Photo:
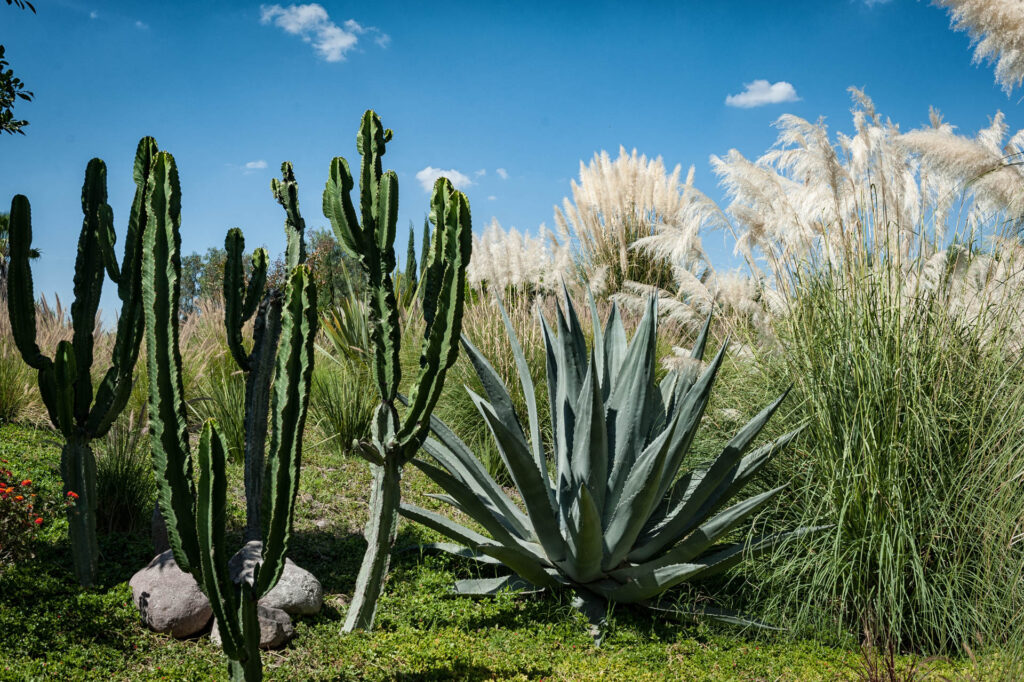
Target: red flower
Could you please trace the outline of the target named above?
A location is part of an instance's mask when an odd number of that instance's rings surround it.
[[[67,497],[74,499],[79,499],[79,495],[73,491],[68,491],[67,493]]]
[[[25,498],[21,495],[18,495],[13,498],[17,501],[21,501]]]
[[[30,479],[26,479],[21,482],[21,486],[27,486],[31,485],[32,481]]]
[[[43,524],[43,520],[41,517],[37,517],[34,522],[37,525],[41,525]]]

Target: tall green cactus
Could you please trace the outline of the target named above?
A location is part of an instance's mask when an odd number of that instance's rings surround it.
[[[162,152],[156,157],[148,195],[154,220],[145,234],[142,279],[150,395],[149,400],[154,465],[161,510],[178,567],[193,574],[209,599],[218,622],[232,680],[261,680],[257,601],[277,584],[284,567],[298,485],[301,449],[313,364],[313,343],[317,325],[315,284],[306,266],[298,264],[291,269],[285,291],[281,293],[280,344],[276,347],[270,402],[270,443],[262,480],[262,560],[251,574],[234,585],[227,570],[230,553],[225,541],[226,511],[226,475],[223,439],[214,420],[205,423],[196,456],[197,476],[193,474],[185,419],[179,339],[180,247],[180,196],[177,172],[172,155]],[[243,318],[253,314],[255,297],[245,296],[233,314]],[[262,278],[257,267],[254,279]]]
[[[14,339],[25,362],[37,371],[41,395],[53,425],[64,438],[60,468],[66,494],[74,492],[78,500],[68,509],[69,533],[76,576],[84,587],[94,583],[98,556],[96,532],[96,467],[90,441],[103,436],[123,409],[131,393],[132,377],[143,333],[142,299],[140,290],[142,241],[150,219],[146,193],[157,145],[154,139],[147,136],[138,143],[133,173],[137,189],[130,214],[121,264],[116,259],[112,208],[107,204],[106,167],[101,159],[92,159],[88,165],[82,192],[83,223],[79,238],[74,279],[74,301],[71,307],[73,340],[59,342],[53,361],[42,353],[36,342],[35,302],[30,263],[32,234],[30,202],[22,194],[13,198],[10,216],[10,265],[7,303]],[[94,393],[91,373],[93,362],[93,334],[105,272],[116,285],[122,303],[110,366]]]
[[[396,267],[394,244],[398,211],[398,179],[394,171],[382,172],[381,158],[393,131],[383,128],[376,113],[368,110],[363,116],[356,144],[362,159],[360,171],[360,225],[350,195],[355,183],[347,161],[339,156],[331,161],[330,176],[323,195],[323,208],[342,247],[359,259],[368,281],[373,373],[381,399],[372,426],[372,441],[356,448],[369,462],[373,475],[370,516],[364,532],[368,544],[343,630],[371,629],[397,528],[397,513],[400,503],[400,481],[402,466],[412,459],[427,437],[431,412],[439,399],[446,373],[457,357],[462,321],[466,274],[470,257],[472,232],[469,204],[465,195],[455,190],[447,179],[441,178],[435,184],[432,195],[430,220],[436,225],[420,286],[424,292],[422,308],[426,324],[421,353],[419,375],[408,399],[408,409],[400,416],[397,407],[401,377],[399,311],[392,274]]]
[[[248,284],[244,280],[243,269],[244,237],[237,227],[228,232],[225,243],[227,256],[223,288],[228,343],[233,357],[241,370],[246,373],[244,478],[247,517],[246,540],[258,539],[261,533],[262,475],[264,467],[270,388],[281,328],[282,293],[274,289],[266,290],[268,256],[264,249],[257,249],[251,257],[252,269]],[[305,262],[304,222],[299,211],[296,182],[292,164],[286,161],[282,166],[282,180],[272,179],[271,187],[276,199],[285,210],[287,243],[285,264],[288,271]],[[242,327],[255,314],[253,348],[248,354],[242,344]]]

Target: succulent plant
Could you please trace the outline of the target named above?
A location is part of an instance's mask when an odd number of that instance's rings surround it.
[[[302,442],[313,363],[313,342],[316,332],[316,292],[312,277],[305,265],[293,266],[281,297],[280,340],[272,359],[273,383],[268,387],[271,419],[269,449],[261,479],[262,554],[260,562],[236,584],[229,575],[228,562],[231,552],[225,541],[227,480],[223,439],[214,420],[205,422],[193,463],[186,428],[179,335],[180,253],[180,189],[173,157],[164,151],[156,155],[147,193],[152,219],[145,233],[142,277],[149,386],[149,408],[153,459],[161,511],[175,559],[181,569],[192,574],[209,599],[220,630],[230,678],[249,681],[262,679],[257,601],[276,585],[284,568],[298,484]]]
[[[397,265],[394,246],[398,209],[398,179],[394,171],[383,172],[381,160],[393,131],[383,128],[377,113],[365,111],[356,143],[362,158],[360,173],[361,224],[349,195],[355,183],[346,159],[338,157],[332,160],[330,174],[323,196],[323,208],[342,247],[358,258],[367,279],[370,343],[372,348],[371,371],[381,399],[372,424],[372,442],[359,443],[356,450],[369,462],[373,476],[369,519],[364,534],[368,542],[343,630],[371,629],[396,533],[402,466],[413,458],[428,434],[430,415],[439,398],[447,371],[457,358],[465,291],[466,271],[470,258],[472,231],[468,199],[444,178],[437,179],[432,192],[430,220],[436,225],[419,286],[423,293],[422,310],[426,323],[420,358],[420,371],[411,392],[408,409],[398,415],[398,392],[401,379],[400,350],[400,307],[392,277]]]
[[[7,302],[14,340],[25,362],[37,371],[41,395],[52,424],[64,439],[60,467],[65,494],[74,493],[75,504],[68,506],[69,534],[76,577],[82,585],[90,586],[96,577],[98,550],[96,531],[96,465],[90,442],[105,435],[124,408],[131,393],[133,373],[142,339],[141,244],[150,219],[146,193],[157,145],[154,139],[146,136],[138,144],[133,171],[136,191],[129,217],[122,262],[116,260],[113,212],[107,201],[106,166],[99,158],[88,163],[82,193],[83,224],[79,237],[74,279],[75,299],[71,307],[72,340],[59,342],[53,360],[42,353],[36,342],[36,309],[30,264],[32,235],[30,202],[21,194],[13,198],[10,216],[10,263]],[[94,392],[92,377],[94,330],[105,272],[116,285],[122,307],[118,320],[111,366]]]
[[[588,356],[586,341],[576,312],[566,290],[566,312],[557,311],[557,336],[542,315],[553,440],[553,478],[540,433],[535,392],[526,361],[506,312],[500,308],[510,337],[528,413],[529,436],[525,433],[508,391],[498,374],[467,338],[462,345],[483,385],[486,398],[469,393],[490,430],[525,509],[494,481],[468,447],[437,418],[422,449],[430,456],[413,462],[446,493],[438,497],[482,526],[489,535],[478,533],[441,514],[408,504],[402,506],[401,515],[424,524],[458,543],[437,543],[432,547],[491,564],[504,564],[512,573],[499,578],[459,581],[454,588],[461,594],[492,594],[502,589],[570,588],[576,595],[575,605],[590,619],[592,632],[599,643],[603,636],[607,602],[638,604],[686,616],[686,610],[662,606],[657,598],[684,581],[712,576],[811,528],[763,536],[751,542],[718,543],[782,490],[778,487],[733,504],[731,500],[777,452],[797,435],[797,430],[747,453],[749,448],[784,396],[760,412],[729,441],[718,457],[699,469],[678,475],[701,420],[726,349],[727,342],[699,377],[672,371],[656,384],[657,299],[651,298],[636,332],[629,343],[618,311],[614,306],[602,332],[592,297],[590,303],[594,329],[593,352]],[[692,351],[692,358],[702,360],[710,317]],[[749,622],[732,614],[707,610],[698,613],[732,622]]]

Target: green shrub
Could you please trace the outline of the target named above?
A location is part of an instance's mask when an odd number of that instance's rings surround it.
[[[97,523],[100,531],[107,532],[137,533],[149,527],[156,493],[150,454],[148,435],[142,428],[142,422],[137,413],[131,412],[121,417],[103,438],[97,449]]]
[[[366,367],[358,362],[327,356],[315,365],[310,400],[310,414],[325,442],[335,453],[348,454],[353,440],[360,441],[369,437],[370,427],[377,402],[377,397]]]
[[[245,430],[244,418],[245,412],[245,375],[237,367],[226,347],[222,347],[218,353],[208,358],[202,374],[198,379],[197,394],[189,399],[188,406],[198,425],[211,418],[216,420],[220,429],[229,462],[240,462],[244,460]]]
[[[810,418],[806,451],[780,460],[773,475],[795,484],[769,522],[785,524],[828,518],[837,528],[812,540],[813,552],[778,561],[762,587],[763,608],[782,607],[806,628],[838,634],[865,631],[875,640],[926,651],[962,652],[964,644],[1013,638],[1007,625],[1019,622],[1024,605],[1024,548],[1019,535],[1024,513],[1024,497],[1021,493],[1021,449],[1024,442],[1024,372],[1013,354],[1014,336],[1007,306],[993,307],[981,301],[970,317],[956,312],[943,289],[908,291],[898,270],[885,262],[850,264],[841,276],[827,269],[798,275],[792,312],[779,325],[784,354],[777,357],[793,382],[800,411]]]

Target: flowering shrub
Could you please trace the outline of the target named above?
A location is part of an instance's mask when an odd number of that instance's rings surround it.
[[[0,563],[5,563],[28,553],[30,541],[37,529],[45,523],[36,501],[36,497],[31,480],[17,478],[8,467],[8,460],[0,460]]]

